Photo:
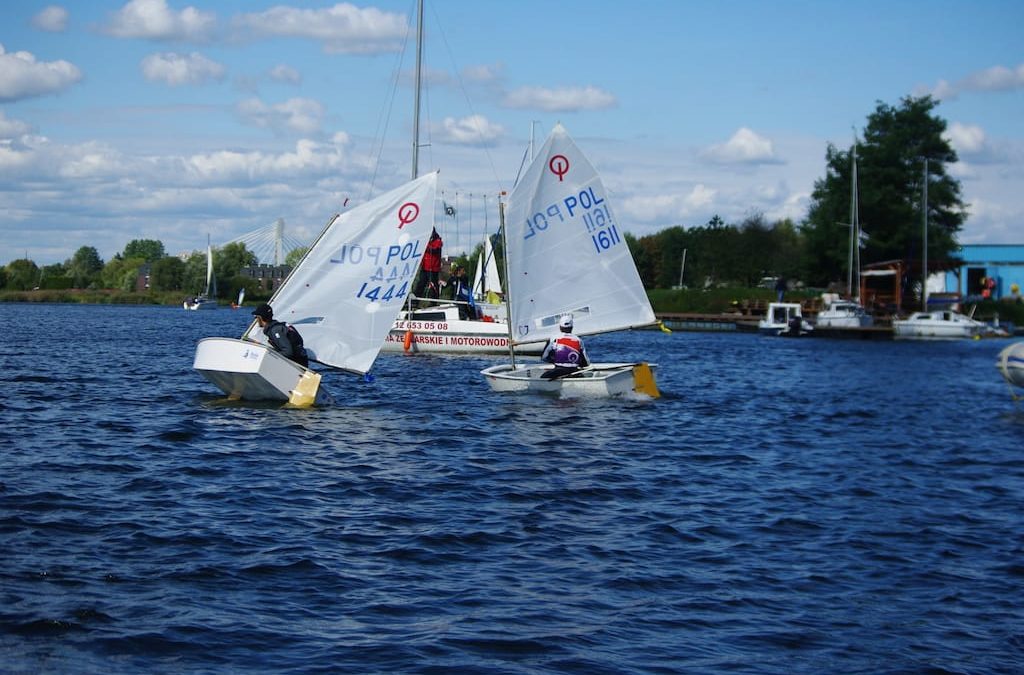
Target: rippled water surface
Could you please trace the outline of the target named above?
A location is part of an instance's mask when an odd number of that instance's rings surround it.
[[[0,467],[0,672],[483,672],[1018,673],[1024,671],[1024,408],[1014,406],[993,362],[1006,340],[917,343],[771,339],[754,335],[639,332],[590,338],[587,348],[597,360],[649,359],[660,364],[661,400],[567,400],[491,393],[477,372],[502,358],[384,355],[376,362],[374,384],[334,373],[325,378],[338,404],[306,411],[228,402],[190,367],[199,337],[242,334],[248,312],[63,305],[4,305],[7,338],[0,347]]]

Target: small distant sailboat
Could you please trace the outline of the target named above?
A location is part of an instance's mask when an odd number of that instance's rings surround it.
[[[496,305],[501,302],[502,289],[496,261],[490,237],[484,237],[484,243],[476,269],[472,291],[476,300]]]
[[[208,234],[206,289],[201,295],[185,300],[183,304],[184,309],[189,310],[198,310],[215,309],[219,306],[216,297],[216,279],[214,273],[213,263],[212,246]]]
[[[270,300],[276,319],[296,326],[302,337],[310,362],[361,375],[369,372],[409,292],[433,225],[437,172],[431,172],[333,218]],[[197,346],[193,367],[231,398],[247,400],[279,400],[301,407],[330,401],[330,396],[321,386],[321,373],[300,366],[268,346],[266,338],[254,321],[240,339],[215,337],[201,340]]]
[[[242,306],[244,301],[245,295],[245,289],[244,287],[239,290],[236,302],[231,305],[232,309],[236,309]]]
[[[851,155],[851,211],[848,262],[847,299],[840,298],[835,294],[823,294],[824,307],[816,316],[815,325],[820,328],[853,329],[872,327],[874,323],[873,317],[867,313],[861,302],[860,293],[860,245],[859,198],[857,155],[857,143],[855,137]]]

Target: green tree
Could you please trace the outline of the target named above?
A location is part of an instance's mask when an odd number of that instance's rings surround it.
[[[126,246],[123,253],[123,258],[140,258],[147,262],[154,262],[165,257],[165,252],[164,245],[159,240],[143,239],[137,239],[129,242]]]
[[[66,275],[73,280],[73,288],[87,288],[93,286],[100,281],[100,274],[104,268],[104,264],[95,247],[87,246],[82,246],[76,252],[73,257],[64,263],[66,270]]]
[[[856,147],[857,160],[860,224],[866,238],[861,255],[862,263],[896,259],[921,260],[922,248],[924,164],[928,158],[928,251],[930,260],[951,259],[958,246],[956,237],[967,216],[959,182],[947,174],[946,165],[957,161],[957,154],[943,137],[947,123],[933,112],[939,103],[927,95],[919,98],[905,97],[898,108],[879,102],[868,120],[863,139]],[[802,229],[806,239],[807,265],[813,283],[821,284],[846,278],[852,186],[852,148],[843,151],[830,144],[826,151],[826,176],[816,181],[807,219]]]
[[[244,243],[237,242],[228,244],[221,248],[214,251],[214,272],[216,276],[217,286],[220,291],[219,295],[223,297],[225,293],[231,293],[234,286],[232,280],[237,277],[242,269],[255,265],[258,261],[256,254],[248,250]],[[205,271],[204,273],[204,285],[205,283]]]
[[[66,267],[61,263],[55,263],[55,264],[43,266],[40,270],[38,285],[41,289],[66,289],[72,286],[73,280],[68,277]]]
[[[146,263],[142,258],[125,258],[117,255],[109,261],[104,266],[99,276],[99,281],[104,288],[134,291],[140,268]]]
[[[6,287],[12,290],[30,290],[38,286],[39,274],[39,269],[35,263],[28,259],[19,259],[9,263],[6,267],[7,278]]]
[[[295,267],[308,251],[309,247],[304,246],[293,249],[286,255],[284,264],[293,268]]]
[[[180,258],[172,256],[165,256],[153,262],[151,266],[150,279],[151,290],[162,291],[183,290],[186,266]]]

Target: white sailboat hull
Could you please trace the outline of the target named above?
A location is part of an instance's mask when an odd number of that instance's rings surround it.
[[[1009,384],[1018,387],[1024,388],[1024,342],[1018,342],[1008,346],[1001,351],[998,356],[997,367],[1004,378]]]
[[[557,379],[543,379],[542,374],[552,369],[553,365],[543,364],[520,365],[502,364],[481,371],[492,390],[496,392],[525,392],[559,394],[570,397],[609,397],[625,395],[644,388],[643,382],[638,380],[637,367],[648,366],[653,379],[654,364],[619,363],[592,364],[569,376]]]
[[[859,304],[849,301],[828,302],[826,308],[818,313],[815,322],[816,326],[822,328],[865,328],[873,325],[873,319]]]
[[[192,366],[230,398],[252,401],[269,401],[296,402],[296,393],[303,394],[308,387],[307,383],[312,375],[319,383],[319,376],[287,358],[265,345],[240,339],[214,337],[202,339],[198,344]],[[330,397],[317,386],[314,399],[311,403],[328,403]]]

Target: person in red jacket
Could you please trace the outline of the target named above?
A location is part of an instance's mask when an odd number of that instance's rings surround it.
[[[414,294],[418,297],[428,297],[436,299],[439,297],[439,276],[441,268],[443,240],[434,228],[424,251],[420,276]]]
[[[582,339],[572,334],[573,326],[573,317],[569,313],[561,317],[559,323],[561,335],[550,338],[541,358],[553,364],[554,368],[545,372],[541,377],[545,379],[556,379],[570,374],[590,364]]]

